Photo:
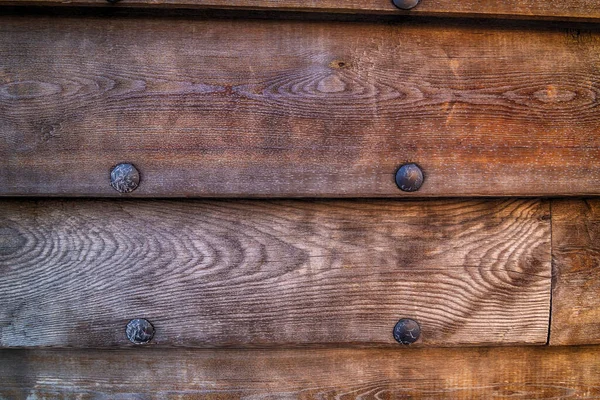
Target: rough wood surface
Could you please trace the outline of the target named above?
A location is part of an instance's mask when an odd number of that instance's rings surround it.
[[[119,162],[131,162],[139,168],[143,182],[131,196],[316,196],[370,197],[387,196],[592,195],[600,193],[599,135],[590,134],[600,129],[598,59],[600,35],[597,30],[571,30],[560,27],[533,28],[522,22],[504,25],[424,20],[400,23],[227,19],[83,18],[31,16],[0,17],[0,195],[75,195],[120,196],[108,183],[109,169]],[[393,174],[401,164],[414,161],[424,169],[425,182],[420,191],[408,194],[397,189]]]
[[[548,202],[533,200],[429,201],[198,201],[20,200],[0,203],[0,347],[68,346],[93,347],[128,345],[124,328],[131,318],[146,318],[157,328],[153,344],[184,346],[268,346],[337,345],[396,346],[391,331],[400,317],[414,318],[421,324],[422,336],[417,345],[544,344],[547,338],[550,300],[550,228]]]
[[[575,199],[571,200],[556,200],[552,202],[553,261],[554,273],[552,317],[550,343],[555,345],[596,344],[600,343],[600,201],[592,199]]]
[[[212,350],[134,349],[115,351],[94,351],[8,350],[0,351],[0,398],[44,399],[51,398],[103,399],[297,399],[425,399],[596,399],[600,398],[600,349],[596,347],[530,347],[518,348],[359,350],[342,349],[253,351]]]
[[[106,7],[148,7],[237,9],[341,13],[376,14],[427,16],[524,18],[533,19],[570,20],[597,21],[600,17],[600,4],[595,0],[478,0],[422,0],[418,6],[409,11],[401,11],[393,5],[391,0],[238,0],[234,1],[228,0],[121,0],[115,4],[100,0],[0,0],[1,5],[87,6]]]

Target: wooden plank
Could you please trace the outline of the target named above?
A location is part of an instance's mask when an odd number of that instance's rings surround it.
[[[529,19],[595,21],[600,20],[600,4],[594,0],[573,0],[569,1],[553,0],[507,0],[503,1],[491,0],[466,0],[462,1],[442,0],[422,0],[418,6],[408,11],[401,10],[394,6],[391,0],[345,0],[341,1],[331,0],[240,0],[233,2],[229,0],[120,0],[117,4],[96,0],[21,0],[0,0],[0,5],[70,6],[86,6],[118,8],[127,7],[193,8],[239,9],[244,10],[343,13],[400,15],[431,16],[474,17],[525,18]]]
[[[441,21],[393,23],[214,19],[94,18],[0,16],[0,195],[119,196],[108,183],[110,167],[125,160],[138,166],[143,182],[131,196],[360,197],[399,196],[504,196],[596,195],[600,193],[600,136],[589,134],[600,130],[598,115],[600,97],[598,60],[600,31],[574,31],[559,27],[533,28],[524,23],[508,25],[454,23]],[[395,170],[404,162],[415,162],[423,168],[426,182],[418,192],[404,193],[394,183]]]
[[[597,399],[600,395],[600,360],[598,347],[540,347],[510,348],[415,349],[384,350],[346,349],[286,350],[259,351],[156,349],[146,350],[96,351],[8,350],[0,351],[0,398],[54,398],[61,397],[89,399],[104,398],[193,398],[222,399],[226,398],[295,399],[373,398],[394,399]]]
[[[553,284],[552,317],[550,343],[556,345],[589,344],[600,343],[600,201],[593,199],[574,199],[552,201],[553,263],[554,274]]]
[[[97,347],[130,345],[123,330],[131,318],[146,318],[157,328],[153,343],[161,345],[210,347],[227,346],[282,346],[327,345],[397,346],[391,332],[399,318],[413,318],[421,324],[422,334],[418,345],[437,346],[499,344],[545,344],[547,337],[550,300],[550,230],[548,202],[535,200],[425,201],[109,201],[24,200],[2,202],[0,209],[0,272],[0,347],[68,346]]]

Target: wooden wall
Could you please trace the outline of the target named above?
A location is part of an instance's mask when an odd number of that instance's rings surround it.
[[[0,399],[392,398],[463,399],[600,398],[599,201],[600,188],[599,89],[600,6],[592,1],[474,1],[424,0],[411,11],[400,11],[388,0],[345,1],[245,0],[239,4],[218,0],[123,0],[115,4],[93,0],[0,0],[0,119]],[[134,163],[141,177],[139,187],[127,195],[111,188],[110,169],[120,162]],[[422,188],[410,193],[398,190],[394,173],[404,163],[417,163],[425,177]],[[126,338],[126,324],[133,318],[147,318],[157,331],[147,345],[134,345]],[[391,331],[399,318],[413,318],[421,327],[419,340],[407,347],[396,342]]]

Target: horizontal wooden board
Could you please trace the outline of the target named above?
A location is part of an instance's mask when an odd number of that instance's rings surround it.
[[[121,161],[131,162],[139,168],[143,182],[131,196],[197,196],[376,197],[385,196],[596,195],[600,193],[600,136],[591,134],[599,130],[599,31],[532,27],[522,22],[506,25],[440,21],[393,23],[182,18],[84,18],[32,16],[3,16],[0,25],[0,195],[68,195],[119,196],[109,185],[109,169]],[[395,170],[405,162],[416,162],[424,171],[425,183],[417,193],[400,192],[394,181]]]
[[[418,320],[423,333],[417,345],[545,344],[547,338],[550,300],[550,229],[548,202],[532,200],[430,201],[176,201],[43,200],[37,201],[3,201],[0,207],[0,347],[70,346],[97,347],[129,345],[124,328],[131,318],[146,318],[157,328],[153,344],[203,347],[236,346],[242,347],[328,345],[397,346],[391,331],[400,317]]]
[[[596,399],[600,397],[600,360],[598,347],[540,347],[514,348],[361,350],[339,349],[250,351],[218,350],[131,349],[115,351],[0,350],[0,398],[59,398],[96,399],[112,398],[159,399],[348,399],[352,398],[383,399]]]
[[[117,3],[99,0],[0,0],[1,5],[75,6],[114,7],[207,8],[253,10],[316,12],[338,13],[375,14],[429,16],[519,18],[556,20],[572,20],[595,21],[600,19],[600,4],[594,0],[573,0],[569,1],[555,0],[466,0],[462,1],[444,0],[422,0],[418,6],[408,11],[401,10],[394,6],[390,0],[267,0],[121,0]]]
[[[550,343],[555,345],[596,344],[600,343],[600,201],[592,199],[574,199],[552,201],[552,217],[554,278]]]

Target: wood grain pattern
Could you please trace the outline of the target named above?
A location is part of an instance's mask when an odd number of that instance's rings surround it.
[[[391,23],[226,19],[82,18],[31,16],[0,17],[0,195],[67,195],[120,196],[108,183],[109,168],[120,162],[130,162],[139,167],[143,182],[132,196],[358,197],[411,196],[571,195],[600,193],[600,136],[591,134],[599,129],[599,30],[530,27],[524,23],[505,25],[434,21]],[[406,162],[415,162],[425,170],[425,185],[416,193],[400,192],[393,181],[396,168]]]
[[[40,351],[8,350],[0,351],[0,398],[42,398],[113,399],[322,399],[481,399],[597,399],[600,395],[600,360],[598,347],[529,347],[525,348],[428,349],[373,350],[341,349],[253,351],[211,350],[133,349],[117,351]]]
[[[131,318],[146,318],[157,328],[153,344],[198,347],[243,346],[247,347],[325,345],[396,346],[391,330],[400,317],[414,318],[421,323],[422,335],[418,345],[544,344],[547,339],[550,299],[550,229],[548,203],[536,200],[426,201],[107,201],[24,200],[1,202],[0,216],[0,347],[70,346],[97,347],[130,345],[125,336],[125,326]]]
[[[0,5],[28,5],[59,6],[130,7],[207,8],[230,9],[340,13],[377,14],[428,16],[521,18],[536,19],[596,21],[600,18],[600,4],[594,0],[572,0],[568,1],[558,0],[465,0],[461,1],[445,0],[422,0],[420,5],[409,11],[402,11],[395,7],[390,0],[261,0],[238,0],[234,2],[230,0],[121,0],[116,4],[111,4],[105,1],[91,0],[0,0]]]
[[[600,343],[600,202],[593,199],[574,199],[572,200],[556,200],[552,202],[553,260],[554,276],[550,343],[556,345],[591,344]]]

